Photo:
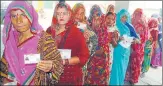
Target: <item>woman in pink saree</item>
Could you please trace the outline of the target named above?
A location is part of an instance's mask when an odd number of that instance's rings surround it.
[[[162,60],[161,53],[162,53],[160,48],[159,45],[158,37],[159,35],[159,23],[158,19],[154,18],[151,18],[151,22],[150,21],[149,26],[153,26],[154,25],[158,27],[154,28],[150,28],[153,30],[151,30],[151,34],[153,37],[152,36],[153,40],[153,43],[152,48],[153,46],[152,51],[151,64],[151,66],[154,68],[158,68],[156,67],[162,66]],[[154,21],[154,24],[151,23],[153,23]]]
[[[63,71],[63,66],[61,57],[58,50],[57,49],[55,41],[54,41],[50,35],[44,32],[42,27],[39,25],[38,20],[38,15],[34,9],[32,5],[31,5],[26,1],[14,1],[9,4],[6,13],[4,17],[3,39],[3,42],[5,46],[5,48],[3,56],[0,61],[1,66],[0,69],[1,75],[0,73],[1,80],[0,80],[2,84],[12,85],[8,83],[12,82],[15,84],[11,84],[14,85],[49,85],[54,84],[58,82],[59,78]],[[35,63],[29,64],[26,63],[27,60],[30,60],[30,56],[33,60],[36,56],[42,60]],[[28,57],[25,56],[28,55]]]
[[[156,30],[158,30],[156,36],[157,37],[155,42],[154,45],[153,53],[151,61],[151,66],[155,68],[160,67],[158,66],[162,66],[162,27],[161,16],[158,15],[158,14],[154,14],[150,17],[155,18],[158,20],[158,26]]]

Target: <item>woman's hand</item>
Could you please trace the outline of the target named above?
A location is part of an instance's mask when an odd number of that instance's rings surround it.
[[[122,35],[120,38],[119,36],[119,40],[124,40],[124,37]]]
[[[111,43],[115,48],[117,44],[117,43],[119,40],[120,39],[118,33],[119,35],[118,31],[114,31],[113,34],[112,38]],[[123,38],[122,37],[122,39],[123,39]]]
[[[100,50],[96,50],[95,54],[97,55],[101,55],[105,52],[104,51],[101,47]]]
[[[89,40],[90,34],[89,35],[90,31],[86,28],[84,32],[84,38],[85,36],[86,40]]]
[[[62,61],[64,66],[65,65],[75,65],[80,63],[80,61],[79,57],[75,56],[73,57],[72,57],[69,59],[63,59]]]
[[[64,66],[65,64],[65,60],[62,60],[63,64]]]
[[[139,39],[135,38],[133,39],[133,43],[139,43],[140,44],[141,43]]]
[[[4,85],[8,83],[13,82],[6,79],[7,78],[2,78],[3,82],[2,82]]]
[[[41,61],[37,64],[37,68],[45,72],[49,72],[52,68],[52,61],[48,60],[49,61]]]
[[[111,43],[113,46],[114,47],[118,46],[117,45],[117,41],[113,38],[111,42]]]
[[[115,40],[118,41],[119,39],[119,33],[116,29],[116,31],[114,31]]]

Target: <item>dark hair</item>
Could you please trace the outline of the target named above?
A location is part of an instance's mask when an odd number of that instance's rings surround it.
[[[106,16],[113,15],[115,14],[112,12],[108,12],[106,15]]]
[[[63,7],[67,9],[68,8],[65,2],[62,1],[58,3],[60,4],[57,5],[57,8],[61,7],[62,8]]]

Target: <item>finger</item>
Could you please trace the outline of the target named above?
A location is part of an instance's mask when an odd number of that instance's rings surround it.
[[[37,67],[37,68],[45,72],[48,72],[51,68],[47,66],[41,66]]]
[[[51,61],[47,60],[45,61],[41,61],[41,64],[51,64],[53,62]]]
[[[42,70],[46,69],[45,68],[41,66],[37,66],[38,69]]]
[[[39,63],[38,66],[44,66],[46,64],[42,63]]]
[[[48,59],[47,64],[51,65],[53,62],[49,60]]]
[[[37,67],[40,69],[46,71],[44,70],[48,70],[53,66],[49,64],[41,64]]]
[[[43,65],[40,61],[36,66],[38,67]]]
[[[47,62],[47,60],[42,60],[41,62],[42,64],[46,64]]]
[[[48,67],[48,68],[52,66],[52,61],[49,61],[43,64],[41,64],[41,66]]]
[[[38,66],[37,69],[39,69],[43,71],[45,70],[45,68],[41,66]]]

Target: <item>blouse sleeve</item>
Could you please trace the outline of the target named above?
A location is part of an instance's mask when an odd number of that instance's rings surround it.
[[[84,37],[80,32],[78,35],[77,43],[78,49],[77,47],[78,51],[77,57],[79,57],[80,63],[79,64],[80,66],[84,66],[86,63],[88,59],[89,55],[89,51]]]

